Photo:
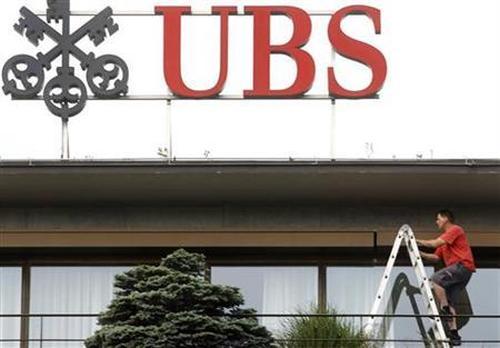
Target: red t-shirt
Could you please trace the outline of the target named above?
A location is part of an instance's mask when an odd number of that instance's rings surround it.
[[[434,254],[442,259],[447,267],[454,264],[460,262],[468,269],[473,272],[476,269],[471,249],[464,231],[459,225],[453,225],[440,236],[439,238],[445,241],[446,243],[435,250]]]

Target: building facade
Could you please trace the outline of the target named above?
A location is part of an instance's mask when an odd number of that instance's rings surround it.
[[[261,313],[285,314],[306,311],[313,305],[334,307],[338,312],[353,314],[368,313],[398,228],[403,224],[410,224],[418,237],[424,239],[438,236],[434,213],[441,208],[451,208],[468,234],[478,266],[462,305],[463,314],[500,314],[500,161],[347,161],[307,160],[273,161],[162,160],[158,161],[2,161],[0,167],[0,314],[46,315],[55,313],[60,316],[5,316],[0,319],[0,347],[39,347],[41,339],[44,347],[81,347],[81,341],[95,330],[95,318],[69,315],[93,315],[104,309],[112,297],[114,275],[140,263],[155,263],[170,252],[180,247],[206,254],[209,264],[208,274],[213,282],[238,286],[242,289],[247,304]],[[392,284],[394,313],[414,313],[423,301],[409,291],[415,282],[407,257],[401,252]],[[500,340],[500,319],[470,318],[461,331],[465,340]],[[393,321],[390,336],[396,338],[419,338],[416,318],[401,318]],[[260,318],[261,322],[275,332],[279,332],[282,318]],[[362,318],[352,318],[354,325],[363,325]]]

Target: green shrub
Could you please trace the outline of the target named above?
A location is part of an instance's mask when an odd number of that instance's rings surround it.
[[[371,347],[366,340],[367,338],[361,330],[354,327],[342,318],[332,316],[324,317],[295,317],[288,319],[284,322],[284,328],[278,338],[280,347],[287,348],[363,348]],[[337,312],[329,307],[326,311],[313,306],[309,313],[318,314],[329,314],[333,315]]]

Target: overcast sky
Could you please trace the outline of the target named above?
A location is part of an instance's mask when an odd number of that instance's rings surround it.
[[[332,12],[350,4],[364,4],[379,8],[382,13],[382,34],[375,35],[370,20],[359,16],[344,20],[343,29],[351,35],[375,46],[384,53],[388,64],[388,77],[378,100],[337,101],[335,108],[336,126],[333,133],[331,125],[332,109],[330,101],[172,101],[172,154],[178,158],[202,158],[207,150],[210,158],[330,158],[332,135],[337,158],[472,158],[500,158],[500,20],[500,0],[388,0],[326,1],[322,0],[226,1],[73,0],[72,9],[76,11],[98,11],[108,5],[116,11],[153,11],[155,5],[191,5],[194,10],[207,9],[214,5],[294,5],[308,11],[328,10]],[[157,148],[168,146],[167,110],[165,101],[89,101],[84,111],[69,121],[71,158],[158,158]],[[159,95],[169,93],[163,78],[162,18],[158,16],[128,17],[114,17],[121,29],[96,49],[86,37],[78,45],[86,52],[91,50],[98,54],[117,54],[127,62],[130,70],[129,95]],[[42,101],[12,101],[1,93],[0,98],[0,159],[59,159],[61,151],[61,120],[50,114]],[[188,17],[183,22],[183,73],[186,83],[193,88],[207,88],[213,85],[219,73],[219,22],[217,17]],[[347,87],[363,89],[371,79],[370,71],[363,66],[333,54],[327,35],[328,17],[314,16],[310,42],[305,48],[315,57],[316,79],[310,94],[327,94],[327,67],[334,64],[341,83]],[[224,94],[239,94],[252,86],[252,17],[237,16],[230,19],[229,73]],[[48,51],[54,45],[48,37],[37,48],[13,30],[12,26],[19,18],[19,8],[24,5],[34,11],[45,11],[47,1],[41,0],[3,0],[0,15],[0,62],[2,66],[11,56]],[[295,66],[288,56],[274,56],[272,60],[272,87],[284,88],[295,79]],[[280,17],[272,20],[272,43],[287,42],[291,32],[290,20]],[[75,29],[89,17],[73,17],[71,26]],[[44,76],[47,82],[55,73],[55,67]],[[71,61],[78,71],[79,63]]]

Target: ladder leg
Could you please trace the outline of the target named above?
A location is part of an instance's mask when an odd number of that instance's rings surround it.
[[[436,340],[441,341],[436,345],[439,347],[449,347],[449,343],[447,343],[447,338],[441,318],[439,317],[439,313],[437,305],[430,285],[430,281],[425,270],[414,234],[411,228],[409,226],[405,237],[405,241],[413,268],[416,274],[419,285],[426,301],[428,313],[433,316],[430,317],[433,332]]]
[[[441,348],[448,348],[450,347],[438,309],[431,289],[430,282],[425,270],[413,231],[409,225],[403,225],[399,230],[394,242],[389,259],[377,291],[375,300],[372,306],[370,314],[374,315],[378,314],[383,301],[393,267],[403,239],[407,248],[412,267],[416,274],[420,290],[426,302],[427,311],[431,324],[431,328],[434,338],[433,346]],[[373,336],[374,332],[378,335],[379,330],[375,330],[377,323],[376,317],[370,317],[364,331],[369,335]]]
[[[401,227],[396,237],[385,269],[377,291],[375,300],[372,306],[370,313],[374,315],[378,313],[383,301],[383,297],[387,287],[392,270],[400,248],[404,235]],[[373,317],[370,317],[365,328],[365,332],[369,335],[373,334],[373,330],[375,329],[377,318]]]

